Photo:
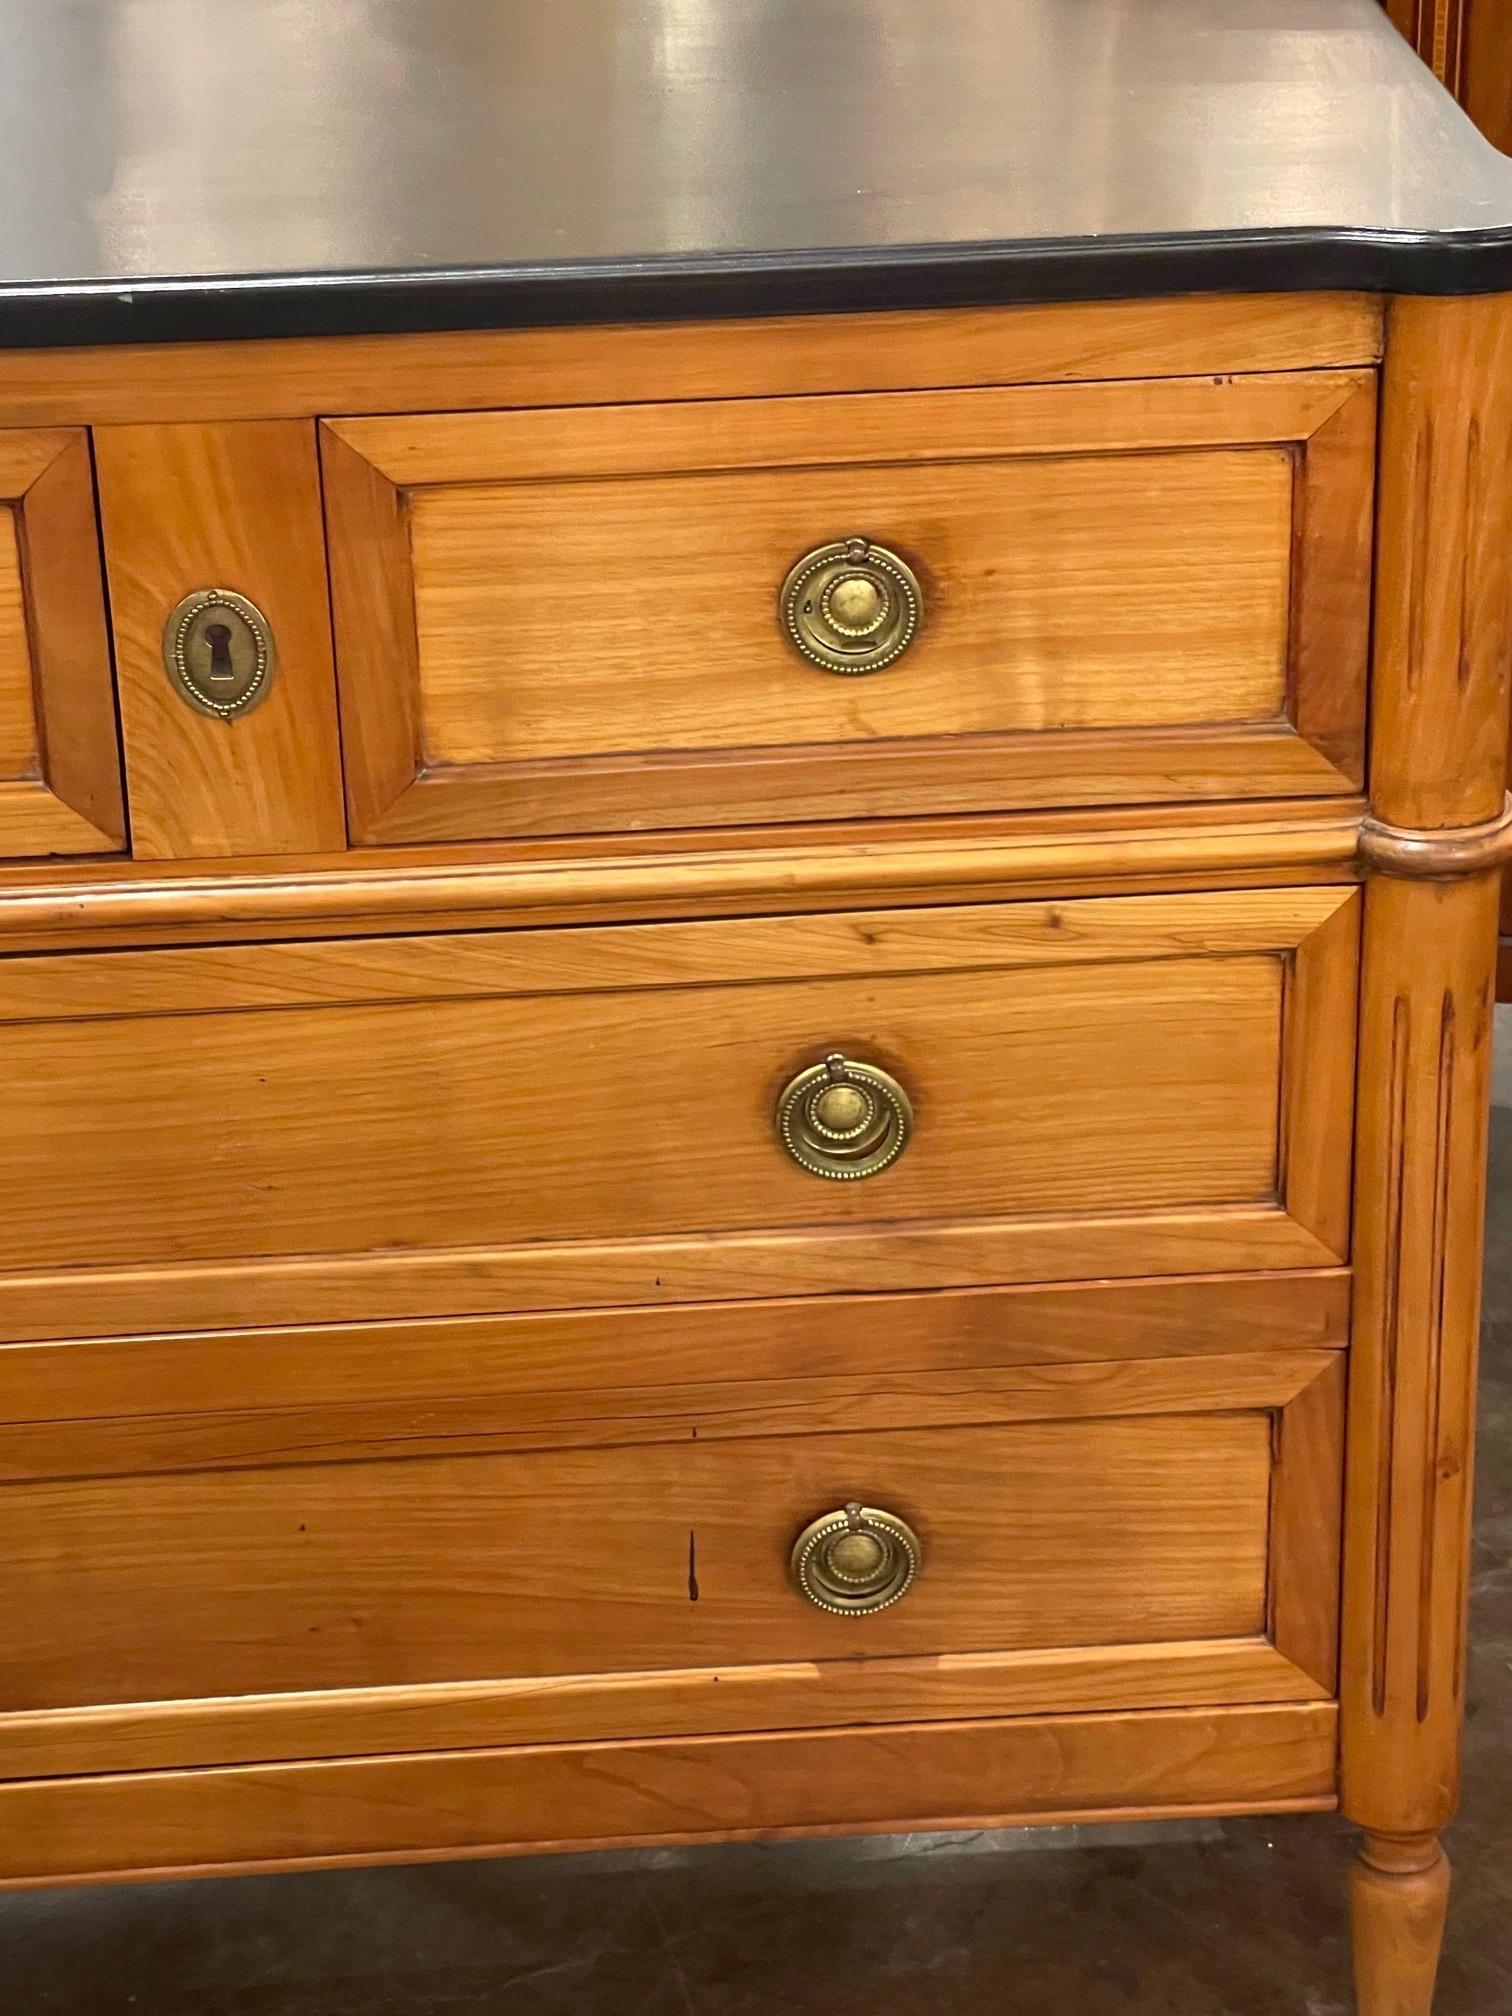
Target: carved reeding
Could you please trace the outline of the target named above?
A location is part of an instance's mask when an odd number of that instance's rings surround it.
[[[1434,1585],[1437,1566],[1439,1488],[1443,1479],[1441,1445],[1449,1224],[1457,1030],[1454,994],[1446,988],[1440,1008],[1436,1092],[1431,1247],[1433,1285],[1426,1379],[1420,1548],[1420,1581],[1417,1624],[1416,1709],[1419,1724],[1427,1722],[1432,1704],[1432,1658],[1434,1643]]]
[[[1371,1695],[1374,1715],[1384,1717],[1387,1706],[1392,1569],[1392,1486],[1396,1471],[1397,1386],[1400,1349],[1400,1277],[1402,1261],[1408,1089],[1407,1068],[1411,1036],[1411,1003],[1400,993],[1393,1003],[1389,1080],[1386,1105],[1389,1121],[1385,1210],[1383,1341],[1380,1376],[1379,1415],[1380,1431],[1375,1498],[1374,1599],[1373,1609]]]
[[[1413,1019],[1410,999],[1400,994],[1393,1004],[1391,1054],[1386,1100],[1388,1119],[1383,1347],[1380,1377],[1380,1444],[1377,1461],[1373,1617],[1371,1639],[1371,1701],[1377,1718],[1387,1714],[1393,1589],[1393,1486],[1398,1470],[1401,1337],[1400,1278],[1404,1255],[1408,1138],[1408,1088]],[[1438,1493],[1445,1478],[1442,1436],[1448,1241],[1458,1027],[1457,1007],[1452,991],[1446,990],[1439,1008],[1434,1121],[1431,1245],[1433,1270],[1431,1325],[1425,1371],[1419,1550],[1415,1636],[1414,1704],[1417,1722],[1425,1723],[1431,1714],[1434,1589],[1437,1566]]]
[[[1481,456],[1481,429],[1478,415],[1471,414],[1467,430],[1458,605],[1458,632],[1456,650],[1456,680],[1461,695],[1467,694],[1477,669],[1472,648],[1472,632],[1477,613],[1476,600],[1480,549],[1477,537],[1482,525],[1482,511],[1486,500],[1482,491]]]
[[[1433,469],[1433,423],[1431,414],[1423,414],[1414,433],[1411,452],[1412,536],[1407,584],[1408,606],[1405,665],[1405,687],[1411,694],[1421,685],[1425,658],[1426,586],[1430,563],[1430,543],[1432,523],[1430,504]]]
[[[1508,794],[1497,817],[1473,826],[1427,829],[1397,827],[1367,815],[1360,824],[1358,853],[1361,864],[1367,870],[1400,878],[1451,879],[1497,870],[1512,859],[1512,794]]]

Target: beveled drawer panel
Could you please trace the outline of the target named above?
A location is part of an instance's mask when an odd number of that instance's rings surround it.
[[[0,964],[0,1063],[11,1092],[0,1148],[0,1335],[30,1335],[535,1307],[1331,1263],[1344,1252],[1357,896],[1334,888],[1141,897],[704,923],[19,958]],[[822,1181],[786,1151],[775,1124],[783,1086],[835,1053],[887,1074],[912,1108],[912,1132],[891,1164],[865,1180]]]
[[[124,846],[125,821],[113,675],[106,629],[94,482],[87,431],[81,428],[0,430],[0,858],[115,853]]]
[[[1375,389],[1370,373],[1320,372],[1265,377],[330,421],[322,435],[350,809],[356,836],[368,841],[673,827],[909,811],[1347,792],[1360,783]],[[785,578],[806,552],[853,539],[856,550],[781,606]],[[797,633],[851,670],[822,670],[794,645]]]
[[[507,1416],[485,1407],[455,1447],[431,1439],[427,1412],[398,1403],[369,1409],[364,1436],[331,1413],[184,1416],[176,1439],[159,1417],[71,1424],[72,1443],[0,1430],[0,1503],[12,1538],[0,1562],[0,1775],[234,1760],[255,1729],[260,1756],[956,1715],[1327,1696],[1333,1682],[1343,1354],[1285,1350],[906,1381],[852,1374],[856,1426],[847,1433],[792,1403],[776,1426],[736,1380],[691,1402],[710,1434],[564,1409],[560,1446],[519,1447]],[[802,1595],[792,1557],[806,1528],[853,1503],[851,1543],[896,1529],[915,1571],[884,1608],[842,1616]],[[831,1552],[827,1571],[864,1584],[868,1563]],[[891,1388],[902,1425],[873,1426]],[[908,1423],[910,1391],[928,1422]]]

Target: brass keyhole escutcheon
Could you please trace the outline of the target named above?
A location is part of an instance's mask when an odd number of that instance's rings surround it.
[[[882,1068],[850,1059],[837,1051],[795,1075],[780,1094],[775,1118],[778,1137],[785,1151],[807,1172],[841,1182],[871,1177],[891,1165],[905,1149],[914,1125],[912,1105],[901,1084]]]
[[[804,658],[825,670],[851,676],[874,672],[896,661],[913,643],[923,618],[923,596],[917,577],[907,563],[896,553],[859,535],[811,549],[792,566],[779,597],[779,616],[789,641]]]
[[[274,641],[266,616],[250,599],[230,589],[208,588],[187,595],[170,614],[163,635],[163,657],[170,679],[185,700],[200,713],[228,721],[243,715],[265,697],[277,668]]]
[[[898,1515],[853,1500],[840,1509],[813,1520],[800,1532],[793,1546],[790,1564],[793,1580],[800,1593],[815,1606],[836,1615],[865,1615],[890,1606],[907,1592],[922,1565],[922,1546],[914,1529]]]

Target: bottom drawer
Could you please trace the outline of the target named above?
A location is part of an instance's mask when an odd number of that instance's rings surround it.
[[[1299,1350],[882,1376],[804,1405],[803,1385],[699,1387],[697,1410],[680,1414],[675,1387],[617,1413],[597,1394],[559,1395],[524,1447],[509,1409],[367,1408],[358,1434],[341,1410],[182,1420],[174,1440],[154,1418],[7,1430],[6,1545],[0,1564],[0,1773],[6,1776],[413,1749],[1198,1702],[1325,1699],[1332,1687],[1340,1484],[1340,1353]],[[893,1515],[917,1536],[918,1573],[895,1602],[867,1614],[832,1614],[795,1588],[789,1558],[803,1528],[851,1500]],[[830,1592],[877,1566],[866,1531],[825,1559]]]

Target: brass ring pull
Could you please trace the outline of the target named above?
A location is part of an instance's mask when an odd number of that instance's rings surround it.
[[[791,1558],[792,1577],[800,1593],[814,1605],[835,1615],[865,1615],[890,1606],[906,1593],[922,1566],[922,1548],[916,1532],[897,1515],[852,1501],[841,1509],[815,1519],[796,1537]]]
[[[801,557],[790,570],[780,595],[781,623],[792,645],[806,660],[828,671],[850,676],[874,672],[896,661],[912,644],[922,622],[923,598],[917,576],[899,555],[858,535],[817,547]]]
[[[905,1149],[913,1128],[913,1111],[907,1095],[897,1080],[876,1066],[849,1060],[837,1051],[792,1078],[779,1097],[776,1113],[777,1134],[784,1148],[800,1167],[817,1176],[843,1181],[867,1178],[890,1166]]]

